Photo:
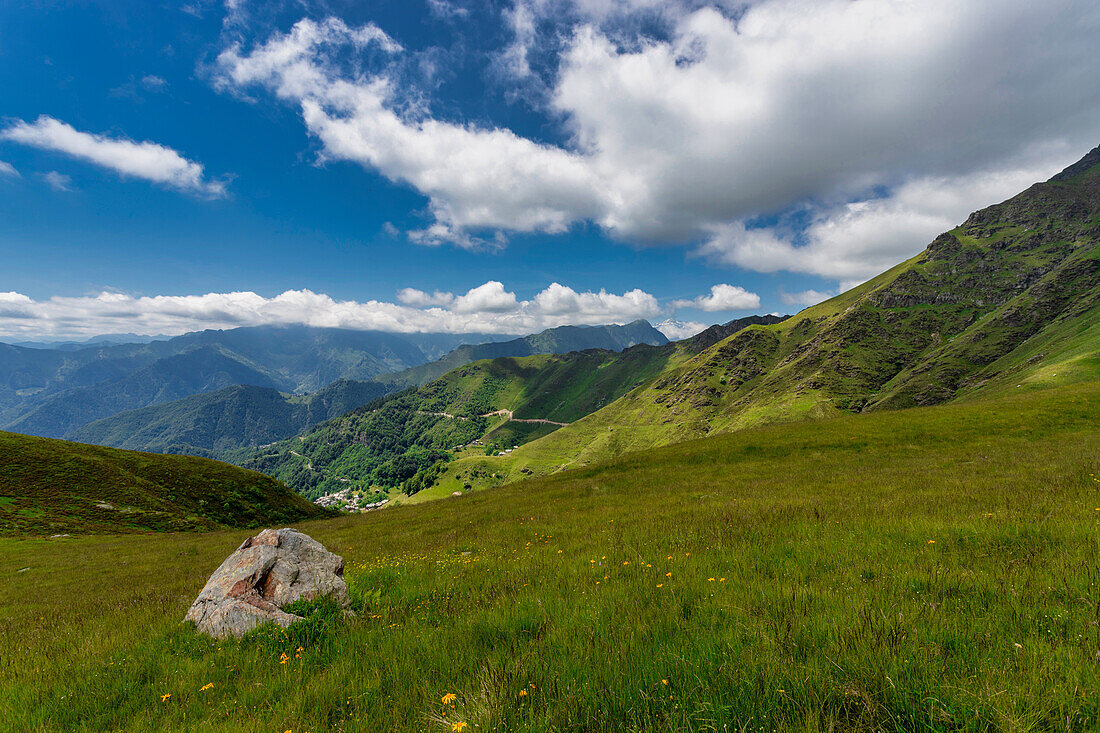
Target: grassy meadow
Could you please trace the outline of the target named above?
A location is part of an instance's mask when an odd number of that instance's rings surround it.
[[[319,615],[287,632],[261,631],[239,641],[214,642],[179,621],[209,575],[249,531],[0,540],[0,719],[12,730],[379,731],[961,731],[1096,730],[1100,722],[1100,384],[1095,382],[1008,395],[997,400],[771,426],[622,456],[615,461],[452,499],[297,525],[346,559],[348,583],[362,610],[349,622]]]

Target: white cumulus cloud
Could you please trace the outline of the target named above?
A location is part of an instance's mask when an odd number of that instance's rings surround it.
[[[444,120],[392,69],[403,48],[376,26],[307,19],[254,45],[232,44],[217,59],[222,86],[244,92],[260,88],[299,108],[307,130],[321,144],[321,159],[353,161],[422,192],[436,221],[410,238],[429,245],[449,241],[465,247],[503,246],[494,232],[562,232],[579,222],[594,222],[616,238],[645,243],[707,243],[702,250],[716,261],[767,271],[785,269],[837,278],[864,278],[916,250],[966,213],[1009,193],[1003,183],[1025,168],[1039,181],[1093,146],[1100,103],[1095,49],[1100,38],[1100,6],[1090,0],[1002,0],[993,7],[985,0],[760,0],[754,3],[581,0],[518,0],[505,10],[514,36],[496,58],[516,80],[533,74],[529,55],[546,35],[561,50],[542,95],[552,119],[561,121],[561,144],[536,141],[491,124]],[[804,239],[781,229],[755,234],[753,218],[806,209],[815,223]],[[662,26],[652,35],[639,17]]]
[[[17,169],[9,163],[0,160],[0,176],[3,176],[17,178],[21,177]]]
[[[716,227],[713,235],[696,252],[715,261],[764,272],[788,271],[819,275],[833,279],[862,281],[918,253],[938,234],[959,225],[970,212],[984,205],[1004,200],[1050,175],[1052,153],[1041,149],[1032,156],[1037,159],[996,169],[955,176],[920,177],[902,183],[885,196],[811,210],[810,224],[801,232],[801,242],[795,243],[793,234],[778,227],[748,229],[742,221]]]
[[[485,243],[469,236],[467,229],[492,229],[529,232],[562,232],[579,217],[596,218],[603,195],[598,178],[579,154],[548,145],[536,143],[505,129],[488,129],[439,121],[402,109],[391,79],[383,75],[354,79],[341,76],[332,57],[344,47],[376,44],[389,54],[402,48],[374,25],[352,28],[333,18],[321,23],[306,19],[298,22],[289,33],[275,35],[264,44],[246,53],[239,45],[228,48],[218,58],[223,84],[239,87],[265,86],[279,97],[299,106],[306,126],[323,144],[323,158],[353,161],[377,170],[392,180],[409,184],[427,196],[438,223],[413,237],[428,245],[448,240],[471,248]]]
[[[432,293],[413,288],[403,288],[397,292],[398,300],[402,303],[414,307],[439,306],[445,306],[451,304],[454,300],[453,293],[436,290]]]
[[[201,196],[220,197],[225,195],[226,182],[205,179],[202,164],[188,160],[171,148],[148,141],[142,142],[79,131],[70,125],[43,114],[33,122],[19,121],[0,131],[0,139],[58,152],[115,171],[124,176],[142,179]]]
[[[677,300],[672,302],[672,306],[678,308],[695,308],[709,312],[740,310],[759,308],[761,300],[758,294],[748,291],[741,287],[727,284],[718,284],[711,287],[710,294],[697,297],[691,300]]]

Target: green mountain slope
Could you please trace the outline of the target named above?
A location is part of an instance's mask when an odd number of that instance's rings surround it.
[[[1005,202],[974,214],[963,225],[937,238],[923,253],[850,291],[804,311],[780,324],[749,327],[668,368],[612,404],[501,459],[467,458],[452,465],[439,482],[438,492],[511,480],[606,459],[623,453],[767,423],[983,397],[1032,386],[1100,378],[1100,340],[1096,339],[1100,300],[1100,154],[1095,150],[1074,168]]]
[[[431,485],[460,445],[467,454],[505,449],[539,437],[608,404],[673,363],[687,358],[722,336],[752,323],[777,323],[782,317],[755,316],[712,328],[689,340],[657,346],[642,344],[620,351],[592,349],[564,354],[498,358],[475,362],[452,370],[430,384],[375,402],[321,425],[296,438],[255,451],[230,454],[234,462],[271,474],[310,498],[348,488],[381,495],[400,490],[411,493]]]
[[[157,455],[0,432],[0,534],[25,534],[87,533],[208,529],[278,524],[325,516],[325,512],[265,475],[202,458]]]

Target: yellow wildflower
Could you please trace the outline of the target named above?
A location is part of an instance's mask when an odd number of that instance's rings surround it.
[[[527,696],[527,694],[528,694],[526,689],[521,689],[518,694],[520,697]]]
[[[452,724],[451,730],[456,733],[459,733],[468,727],[466,722],[460,721]]]
[[[666,686],[670,683],[669,682],[667,679],[662,679],[662,684]]]
[[[162,703],[163,702],[170,698],[172,694],[168,693],[166,693],[161,696]]]
[[[442,704],[449,704],[453,705],[456,699],[456,695],[452,693],[447,693],[441,698]]]
[[[212,688],[215,684],[211,682],[212,683],[208,683],[200,688],[200,691],[205,691]]]

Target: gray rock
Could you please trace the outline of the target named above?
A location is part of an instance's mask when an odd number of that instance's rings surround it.
[[[329,552],[319,542],[293,529],[266,530],[248,539],[218,567],[188,611],[185,620],[193,621],[200,632],[219,638],[238,637],[264,623],[271,621],[285,628],[301,617],[282,611],[280,607],[300,599],[313,599],[326,596],[333,597],[345,610],[351,606],[343,576],[344,562],[341,557]]]

